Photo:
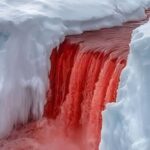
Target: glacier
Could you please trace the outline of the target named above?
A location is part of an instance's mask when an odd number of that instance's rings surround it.
[[[1,69],[0,76],[0,137],[8,136],[14,126],[25,123],[30,119],[37,119],[42,118],[44,106],[46,102],[46,92],[48,88],[48,74],[50,69],[49,56],[52,49],[60,44],[64,39],[66,35],[75,34],[79,34],[85,31],[94,30],[106,27],[118,26],[127,21],[136,20],[141,19],[145,17],[145,9],[150,6],[150,0],[141,0],[135,1],[126,0],[122,1],[116,0],[101,0],[103,1],[95,0],[91,1],[83,0],[72,1],[68,0],[21,0],[23,1],[15,0],[16,1],[8,0],[1,0],[0,5],[0,71]],[[104,112],[104,120],[107,119]],[[104,122],[104,128],[106,125],[105,120]]]

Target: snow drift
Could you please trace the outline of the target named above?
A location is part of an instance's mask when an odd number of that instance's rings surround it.
[[[106,109],[103,113],[103,118],[102,139],[100,149],[103,150],[150,150],[150,123],[149,112],[150,100],[149,102],[150,94],[150,86],[149,82],[150,78],[150,59],[149,61],[150,55],[150,21],[142,26],[133,31],[132,39],[130,45],[130,51],[126,68],[124,70],[121,76],[121,80],[118,92],[117,100],[117,104],[109,104]]]
[[[125,0],[124,2],[113,0],[101,1],[97,0],[91,1],[84,0],[80,1],[60,0],[38,0],[34,1],[28,0],[19,1],[19,0],[14,1],[10,0],[1,0],[0,5],[0,54],[1,52],[0,67],[1,72],[0,75],[0,137],[8,135],[12,128],[19,123],[24,123],[31,119],[37,119],[42,116],[45,102],[45,96],[48,85],[48,74],[50,66],[48,57],[52,49],[64,40],[65,35],[82,33],[83,31],[97,29],[104,27],[109,27],[119,25],[128,20],[145,18],[144,9],[150,1],[135,1]]]

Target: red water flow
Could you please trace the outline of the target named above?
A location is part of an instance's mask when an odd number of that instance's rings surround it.
[[[51,56],[51,64],[53,67],[50,73],[50,83],[51,87],[50,94],[48,96],[48,102],[46,106],[45,115],[51,118],[58,120],[59,124],[61,124],[62,129],[65,135],[72,139],[74,141],[78,137],[77,145],[78,143],[83,150],[97,150],[99,145],[100,137],[100,131],[102,122],[101,117],[101,113],[104,108],[106,103],[114,101],[116,97],[116,93],[118,86],[120,74],[122,70],[125,65],[126,60],[128,51],[128,46],[124,44],[125,42],[122,43],[122,49],[115,48],[111,49],[111,47],[106,50],[102,49],[101,44],[98,44],[100,40],[96,41],[97,40],[91,41],[94,37],[88,39],[89,43],[92,43],[93,46],[83,45],[87,42],[73,42],[74,40],[69,37],[64,43],[60,45],[59,50],[54,50]],[[122,42],[119,39],[115,42]],[[92,32],[87,34],[91,36]],[[106,31],[101,32],[101,34]],[[89,36],[87,35],[86,38]]]
[[[128,46],[131,39],[131,34],[132,30],[144,22],[146,21],[144,19],[143,21],[127,23],[120,27],[117,27],[90,32],[86,32],[81,35],[71,36],[66,37],[65,41],[60,45],[59,49],[54,49],[50,57],[51,65],[51,69],[49,77],[50,86],[47,95],[47,103],[45,107],[45,111],[44,116],[46,117],[37,122],[30,123],[22,128],[18,129],[12,133],[8,139],[0,140],[0,149],[5,150],[24,150],[28,149],[37,150],[98,150],[98,146],[100,141],[100,136],[102,124],[102,111],[104,110],[107,103],[115,101],[121,72],[125,66],[129,48]]]

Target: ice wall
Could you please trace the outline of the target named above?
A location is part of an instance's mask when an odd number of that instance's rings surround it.
[[[109,27],[121,24],[126,21],[145,17],[144,12],[145,4],[141,1],[134,1],[126,0],[122,2],[118,0],[92,0],[80,0],[75,1],[65,0],[14,0],[1,0],[0,3],[0,75],[0,138],[6,135],[10,132],[14,125],[27,122],[29,118],[37,119],[41,117],[43,113],[43,109],[45,102],[45,95],[48,85],[48,83],[49,59],[50,50],[59,44],[64,39],[65,35],[82,33],[83,31],[97,29],[104,27]]]
[[[121,76],[121,81],[120,86],[118,91],[117,102],[116,104],[109,104],[103,114],[102,142],[101,140],[100,150],[150,150],[150,119],[149,115],[150,99],[149,101],[150,95],[150,83],[149,85],[150,77],[150,21],[142,26],[133,31],[132,40],[130,46],[130,53],[128,59],[127,65]]]

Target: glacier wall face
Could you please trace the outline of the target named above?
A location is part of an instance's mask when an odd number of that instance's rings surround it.
[[[145,17],[144,11],[145,5],[142,0],[135,1],[125,0],[123,4],[120,0],[101,0],[103,1],[95,0],[94,1],[88,0],[77,1],[63,0],[21,0],[0,0],[0,69],[1,70],[0,75],[0,137],[7,136],[15,124],[27,122],[29,118],[37,119],[42,116],[45,102],[45,95],[48,85],[48,72],[50,67],[49,60],[49,55],[52,49],[57,46],[64,39],[65,35],[72,34],[79,34],[86,30],[99,29],[103,27],[111,27],[116,25],[120,25],[127,20],[137,19]],[[150,1],[145,0],[146,4]]]
[[[120,86],[118,91],[117,102],[116,104],[109,104],[103,114],[102,142],[101,140],[100,150],[150,150],[150,119],[149,114],[150,100],[150,83],[149,85],[150,79],[150,21],[135,30],[133,32],[132,38],[130,46],[130,53],[128,58],[127,65],[122,73],[121,78]]]

